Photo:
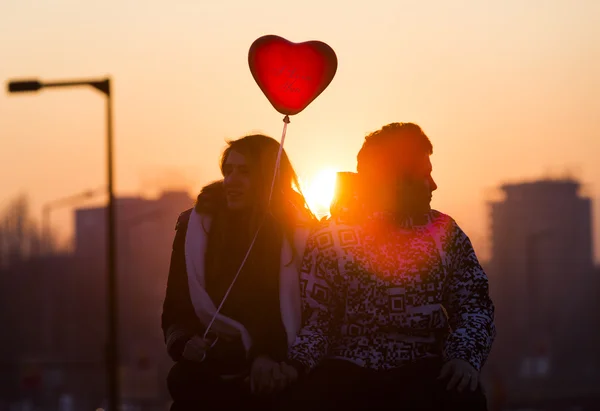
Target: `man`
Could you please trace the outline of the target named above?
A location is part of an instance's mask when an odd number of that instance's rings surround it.
[[[495,334],[493,304],[489,297],[487,277],[479,263],[469,239],[452,218],[430,208],[432,193],[437,187],[431,175],[432,143],[418,125],[410,123],[392,123],[368,135],[358,155],[357,200],[348,208],[336,206],[334,214],[314,231],[308,241],[301,276],[301,284],[305,306],[304,325],[291,349],[288,363],[280,368],[291,380],[300,375],[300,381],[290,388],[292,402],[281,407],[286,409],[367,410],[394,408],[405,410],[486,410],[486,401],[480,386],[479,373],[490,351]]]

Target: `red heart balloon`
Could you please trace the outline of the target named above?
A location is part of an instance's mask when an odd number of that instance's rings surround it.
[[[293,115],[300,112],[322,93],[332,80],[337,70],[337,56],[331,47],[321,41],[311,41],[300,43],[294,43],[276,35],[266,35],[254,41],[249,50],[248,61],[251,72],[259,87],[276,110],[284,115]]]

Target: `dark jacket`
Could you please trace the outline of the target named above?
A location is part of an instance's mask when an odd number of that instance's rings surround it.
[[[278,361],[285,359],[287,352],[286,332],[281,319],[279,295],[279,257],[280,243],[273,242],[272,236],[274,232],[267,228],[273,224],[265,223],[265,233],[261,230],[257,243],[240,276],[222,309],[222,313],[243,324],[251,334],[253,342],[247,355],[241,339],[226,341],[222,339],[208,352],[208,358],[219,362],[219,367],[235,368],[261,355],[266,355]],[[196,315],[190,296],[185,255],[185,241],[191,210],[186,210],[178,219],[162,316],[162,327],[168,352],[173,360],[177,361],[181,358],[185,344],[193,335],[203,335],[205,328]],[[238,241],[239,234],[230,234],[229,245],[233,247],[230,254],[220,257],[210,248],[204,251],[208,253],[207,291],[217,306],[218,305],[239,266],[247,246]],[[209,234],[218,235],[222,227],[214,227]],[[274,254],[268,250],[273,243],[278,251]],[[215,267],[215,258],[224,258],[219,266]],[[261,239],[269,239],[266,246]]]
[[[205,329],[196,316],[189,292],[184,249],[189,216],[193,209],[184,212],[179,216],[176,226],[176,232],[173,244],[165,299],[164,299],[162,316],[161,320],[163,333],[168,353],[174,361],[178,361],[181,357],[186,342],[194,335],[202,335]]]
[[[298,281],[298,271],[306,240],[312,221],[299,215],[294,231],[293,246],[296,253],[293,262],[281,259],[280,254],[289,251],[289,242],[283,247],[283,233],[277,222],[270,217],[266,219],[259,233],[251,253],[222,310],[222,314],[242,324],[252,339],[250,347],[245,347],[240,338],[227,342],[222,339],[209,352],[207,358],[221,356],[221,362],[239,356],[250,361],[258,355],[267,355],[279,362],[286,357],[288,345],[300,326],[300,285]],[[190,218],[194,212],[213,220],[206,236],[203,272],[206,292],[217,307],[220,302],[246,252],[251,239],[248,235],[246,246],[243,233],[245,220],[236,221],[241,215],[224,215],[226,207],[225,196],[221,181],[206,186],[199,195],[195,208],[182,212],[177,222],[165,299],[163,305],[162,328],[169,355],[176,361],[180,359],[186,343],[193,335],[203,335],[205,328],[197,316],[191,299],[186,264],[186,239]]]

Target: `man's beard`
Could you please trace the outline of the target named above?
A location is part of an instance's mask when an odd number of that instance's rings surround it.
[[[432,195],[427,185],[420,181],[416,182],[412,181],[405,181],[400,183],[397,192],[397,208],[396,210],[399,215],[411,217],[420,216],[424,215],[430,212]]]

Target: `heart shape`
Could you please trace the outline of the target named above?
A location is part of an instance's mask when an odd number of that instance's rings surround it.
[[[248,61],[251,72],[256,82],[269,101],[277,111],[285,115],[293,115],[299,113],[305,108],[325,90],[332,80],[337,70],[337,56],[331,47],[321,41],[309,41],[301,43],[294,43],[276,35],[267,35],[256,39],[249,49]]]

